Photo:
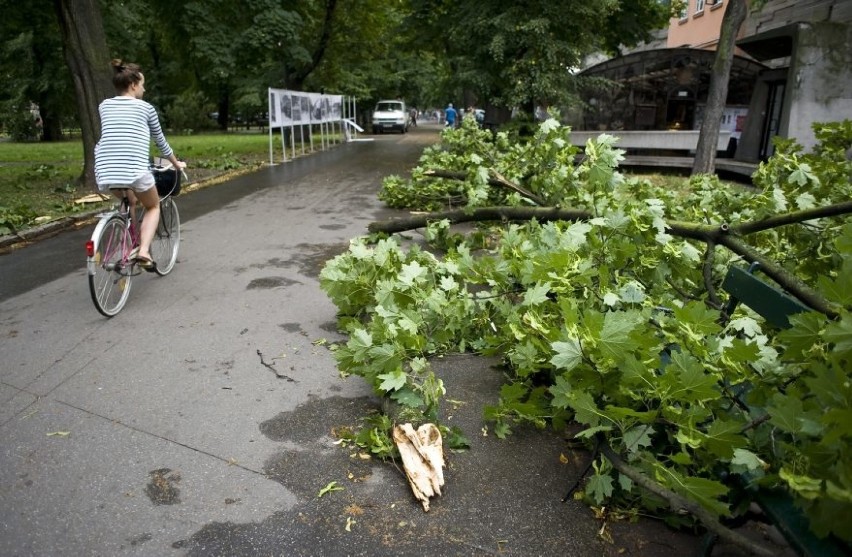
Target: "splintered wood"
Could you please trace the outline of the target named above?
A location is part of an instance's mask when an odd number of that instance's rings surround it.
[[[415,431],[411,424],[395,425],[393,432],[394,441],[400,452],[405,472],[410,485],[415,496],[422,503],[424,510],[428,512],[430,496],[441,495],[441,487],[444,483],[443,471],[444,461],[442,446],[442,439],[439,429],[433,424],[424,424]]]

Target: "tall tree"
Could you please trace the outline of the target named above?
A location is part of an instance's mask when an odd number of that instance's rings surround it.
[[[287,87],[301,91],[307,78],[322,62],[335,28],[335,14],[337,6],[337,0],[322,0],[314,3],[313,14],[303,14],[303,21],[315,24],[306,26],[304,30],[309,30],[309,35],[302,34],[302,44],[308,53],[308,58],[300,63],[293,64],[289,63],[285,65],[286,71],[285,78]],[[340,30],[341,25],[337,25],[337,30]],[[312,2],[304,4],[310,6]]]
[[[42,122],[42,141],[60,140],[63,121],[71,120],[73,113],[73,94],[70,74],[64,62],[56,17],[52,10],[45,11],[41,0],[0,0],[0,13],[4,14],[0,21],[0,72],[3,78],[0,82],[0,102],[3,106],[6,119],[25,118],[31,123],[29,112],[30,103],[35,102],[38,106]]]
[[[523,106],[528,112],[537,104],[558,104],[570,100],[574,77],[570,70],[578,66],[586,55],[596,51],[615,51],[622,45],[631,45],[647,38],[650,31],[666,24],[671,13],[670,2],[655,0],[634,0],[630,2],[574,0],[555,2],[548,0],[532,0],[525,2],[510,0],[412,0],[412,30],[423,34],[423,46],[443,57],[447,65],[447,93],[457,98],[459,90],[470,90],[480,99],[505,107]]]
[[[704,117],[701,127],[693,166],[692,174],[707,173],[714,173],[720,121],[726,104],[730,74],[733,63],[736,39],[740,28],[747,14],[746,0],[729,0],[722,22],[720,36],[713,65]]]
[[[110,61],[98,0],[54,0],[54,5],[60,27],[66,61],[71,73],[76,93],[84,152],[84,170],[81,178],[84,184],[94,189],[96,187],[94,173],[94,148],[99,138],[100,130],[100,122],[98,108],[99,102],[115,93],[111,84]]]

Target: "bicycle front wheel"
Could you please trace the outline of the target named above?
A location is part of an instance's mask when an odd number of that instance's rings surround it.
[[[124,259],[126,224],[124,220],[116,215],[107,219],[102,226],[97,227],[92,237],[93,247],[92,255],[88,257],[87,264],[88,280],[92,299],[98,311],[105,316],[111,317],[117,314],[124,306],[128,299],[132,282],[131,269]]]
[[[167,198],[160,203],[160,217],[157,229],[151,247],[152,256],[156,264],[155,270],[160,276],[164,276],[172,270],[176,262],[180,241],[180,222],[178,209],[172,198]]]

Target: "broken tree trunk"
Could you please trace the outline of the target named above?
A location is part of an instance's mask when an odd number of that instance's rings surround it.
[[[393,439],[399,450],[406,475],[415,497],[422,502],[424,510],[428,512],[430,497],[441,494],[441,487],[444,483],[443,470],[444,462],[441,433],[434,424],[423,424],[415,431],[411,424],[395,425],[393,432]]]

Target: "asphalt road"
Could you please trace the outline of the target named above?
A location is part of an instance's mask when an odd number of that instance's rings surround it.
[[[582,502],[560,500],[586,464],[587,453],[570,450],[564,440],[552,433],[522,430],[505,442],[483,433],[482,404],[493,402],[502,379],[492,362],[466,355],[435,362],[455,403],[445,405],[445,420],[461,426],[474,445],[470,452],[449,454],[446,489],[427,515],[412,497],[401,470],[334,445],[333,428],[355,425],[377,403],[360,378],[341,379],[331,354],[319,341],[345,340],[335,329],[335,308],[318,287],[318,274],[325,261],[346,249],[349,239],[365,233],[369,222],[397,214],[382,207],[376,197],[383,175],[407,173],[427,145],[437,140],[437,127],[422,126],[408,135],[382,135],[372,141],[347,144],[178,198],[184,226],[178,264],[169,276],[140,275],[122,314],[105,320],[90,303],[82,246],[92,227],[65,233],[0,258],[0,555],[682,555],[694,552],[700,541],[688,533],[674,533],[655,521],[615,522],[599,535],[602,524]],[[318,498],[319,491],[333,480],[345,489]]]

